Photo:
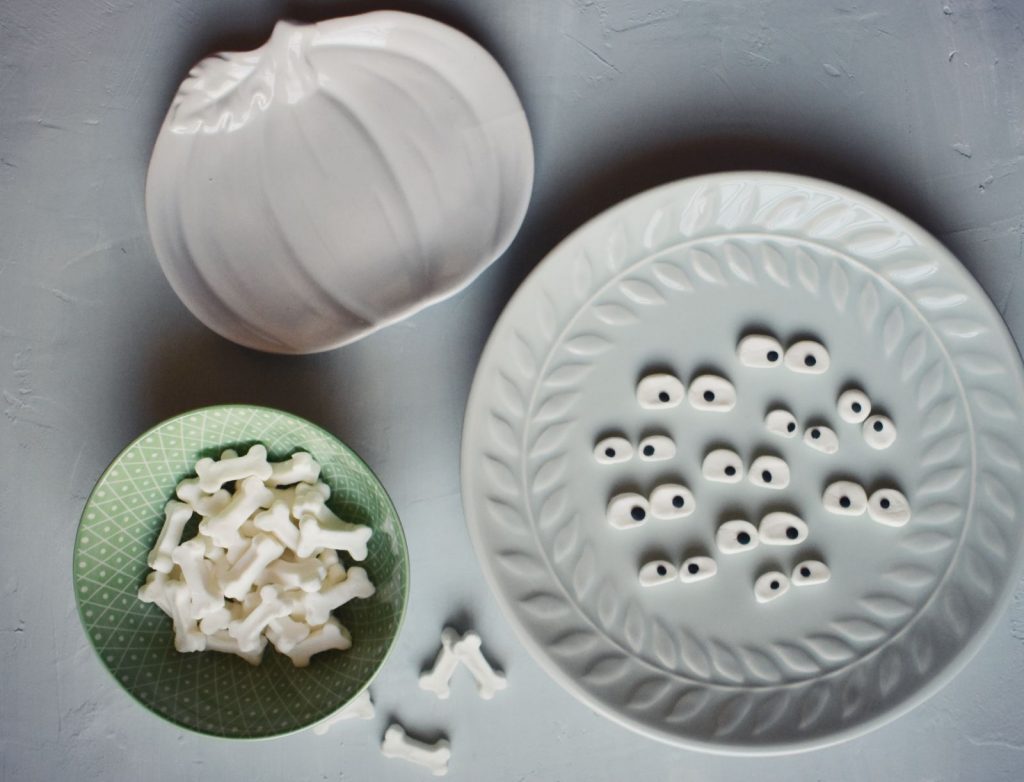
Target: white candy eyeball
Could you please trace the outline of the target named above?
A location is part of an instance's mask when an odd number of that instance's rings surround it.
[[[868,500],[865,490],[859,484],[849,481],[836,481],[827,486],[822,497],[822,502],[825,510],[836,515],[855,516],[860,516],[867,510]]]
[[[760,576],[756,581],[754,587],[754,593],[756,598],[759,603],[766,603],[779,597],[789,590],[790,582],[788,578],[784,573],[776,571],[769,571]]]
[[[832,429],[826,426],[816,425],[807,428],[803,438],[804,442],[811,447],[825,454],[835,454],[839,449],[839,444],[838,437]]]
[[[784,354],[781,344],[773,336],[753,334],[741,339],[737,347],[737,354],[741,363],[749,367],[766,368],[780,365]]]
[[[631,443],[622,436],[611,436],[601,440],[595,445],[594,454],[595,460],[600,464],[611,464],[629,461],[633,455],[633,448]]]
[[[716,543],[720,551],[725,554],[732,554],[755,549],[759,542],[758,530],[747,520],[729,520],[720,525],[716,533]]]
[[[767,545],[789,546],[801,544],[808,536],[808,528],[803,520],[792,514],[780,511],[770,513],[764,516],[759,526],[758,531],[760,542]]]
[[[874,521],[890,526],[897,527],[905,525],[911,519],[911,510],[907,499],[900,491],[893,489],[881,489],[874,492],[870,497],[867,504],[868,513]]]
[[[679,568],[679,580],[685,583],[691,583],[703,580],[714,576],[717,572],[717,564],[714,559],[706,556],[694,556],[684,561]]]
[[[677,484],[663,484],[656,487],[653,491],[650,498],[650,507],[653,517],[661,519],[667,519],[682,518],[688,516],[694,512],[696,506],[694,497],[691,491],[684,486]]]
[[[647,498],[635,493],[624,493],[615,496],[610,500],[607,509],[607,519],[610,525],[617,529],[624,529],[642,525],[647,519],[650,510]]]
[[[638,402],[643,409],[668,409],[679,405],[685,396],[685,388],[679,379],[667,373],[656,373],[645,377],[637,384],[636,393]]]
[[[890,447],[895,441],[897,434],[895,426],[889,418],[883,415],[873,415],[865,420],[862,429],[865,442],[873,449],[880,450]]]
[[[674,581],[678,576],[678,572],[675,565],[665,560],[657,560],[646,563],[640,570],[638,578],[641,586],[649,587]]]
[[[737,483],[742,480],[744,473],[743,463],[738,454],[728,449],[716,449],[709,452],[705,457],[702,464],[702,473],[706,480],[725,483]]]
[[[798,427],[798,423],[794,415],[786,409],[775,409],[768,412],[764,421],[767,431],[773,434],[788,438],[794,437],[797,433]]]
[[[837,402],[837,411],[841,419],[847,423],[858,424],[862,422],[871,414],[871,402],[868,396],[862,391],[858,389],[849,389],[839,396]]]
[[[696,410],[715,412],[728,412],[734,408],[737,400],[735,389],[731,382],[721,377],[713,375],[700,375],[690,383],[689,396],[690,403]]]
[[[815,341],[809,340],[803,340],[792,344],[785,352],[785,365],[793,371],[806,374],[821,374],[827,371],[830,365],[830,358],[828,352],[823,345]]]
[[[669,459],[675,456],[676,452],[676,448],[674,443],[669,437],[662,435],[652,435],[642,439],[638,446],[638,452],[641,460],[648,461],[660,461]]]
[[[764,455],[754,459],[749,468],[748,475],[751,483],[764,488],[779,490],[785,489],[790,484],[790,471],[787,463],[777,456]]]
[[[812,560],[807,560],[797,564],[794,568],[791,581],[794,586],[804,586],[815,585],[827,582],[830,578],[830,570],[823,562]]]

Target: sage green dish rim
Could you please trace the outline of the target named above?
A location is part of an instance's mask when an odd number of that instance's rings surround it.
[[[265,406],[245,404],[220,404],[190,410],[168,418],[151,427],[127,444],[114,458],[99,477],[83,507],[77,528],[72,557],[72,580],[77,611],[83,630],[102,665],[122,690],[147,711],[168,723],[200,735],[233,740],[256,741],[291,735],[307,729],[342,709],[369,687],[391,655],[404,624],[409,598],[410,566],[407,539],[394,503],[381,481],[369,466],[357,453],[329,431],[295,414]],[[327,444],[336,449],[365,473],[360,478],[369,481],[390,519],[364,519],[376,529],[389,522],[387,537],[392,538],[396,559],[388,583],[389,588],[398,578],[397,602],[391,611],[395,624],[382,650],[366,670],[361,684],[351,691],[346,699],[331,703],[328,709],[321,708],[308,719],[292,719],[288,727],[246,733],[222,729],[216,730],[183,720],[146,701],[118,676],[113,665],[104,658],[104,648],[94,636],[94,620],[86,616],[81,586],[91,568],[80,575],[83,566],[83,532],[88,514],[98,501],[97,493],[103,490],[125,457],[151,437],[173,424],[198,416],[214,416],[216,411],[280,417],[319,435]],[[179,657],[222,661],[226,659],[241,666],[238,670],[260,671],[276,653],[268,646],[262,666],[254,669],[244,662],[230,655],[203,653]],[[264,442],[260,437],[248,436],[214,443],[203,440],[194,455],[213,455],[237,442]],[[162,487],[161,504],[172,497],[177,481],[193,473],[187,471],[178,475],[174,484]],[[317,661],[315,657],[311,667],[297,670],[316,677]],[[273,458],[280,457],[280,450],[265,442]],[[162,518],[152,521],[153,537],[158,533]],[[333,491],[329,504],[334,504],[336,486],[327,481]],[[375,535],[371,540],[371,552],[366,564],[372,561]],[[155,606],[151,606],[165,621],[170,622]],[[299,450],[302,446],[292,446],[286,453]],[[140,568],[140,584],[147,567]],[[168,623],[168,643],[172,652],[171,637]],[[357,645],[360,638],[355,634],[354,640]],[[147,523],[138,519],[135,525]]]

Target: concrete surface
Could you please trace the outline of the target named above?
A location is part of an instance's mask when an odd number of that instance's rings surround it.
[[[301,358],[266,357],[234,346],[208,332],[179,304],[158,269],[147,237],[142,197],[148,155],[165,108],[188,67],[206,53],[258,44],[282,15],[311,20],[380,7],[368,2],[278,2],[274,0],[3,0],[0,5],[0,470],[0,656],[0,780],[237,779],[422,780],[421,770],[381,758],[376,746],[391,715],[415,730],[447,732],[453,745],[452,780],[861,780],[1018,780],[1024,777],[1024,590],[975,661],[941,695],[880,731],[829,750],[765,760],[706,756],[653,743],[590,713],[544,675],[515,640],[483,582],[465,531],[459,502],[458,451],[461,416],[476,361],[491,326],[514,287],[554,244],[584,219],[637,190],[685,175],[730,168],[771,168],[827,177],[885,200],[935,232],[968,266],[995,300],[1019,342],[1024,336],[1024,283],[1018,288],[1024,242],[1024,5],[1010,0],[522,0],[438,0],[389,4],[450,22],[482,41],[509,71],[532,121],[538,159],[534,199],[521,235],[506,256],[463,295],[331,355]],[[71,550],[78,514],[96,477],[125,443],[150,425],[186,408],[224,401],[256,402],[290,409],[336,432],[366,458],[391,490],[410,535],[414,585],[408,620],[394,656],[375,688],[378,718],[271,742],[238,745],[187,734],[147,714],[119,690],[95,657],[79,626],[70,586]],[[444,703],[415,690],[416,673],[437,647],[439,628],[448,619],[478,627],[512,686],[492,702],[480,701],[464,677]]]

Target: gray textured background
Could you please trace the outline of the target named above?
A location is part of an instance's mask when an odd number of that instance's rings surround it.
[[[588,217],[635,191],[682,176],[730,168],[779,169],[833,179],[887,201],[930,229],[964,261],[999,306],[1018,342],[1024,337],[1024,285],[1015,290],[1024,259],[1024,3],[989,0],[674,0],[476,0],[392,3],[241,0],[3,0],[0,7],[0,506],[3,521],[0,559],[0,780],[179,780],[184,774],[226,779],[424,779],[420,770],[380,758],[376,745],[389,716],[427,733],[447,732],[453,744],[452,780],[697,779],[823,780],[1018,780],[1024,777],[1024,710],[1018,694],[1024,667],[1024,591],[974,662],[942,694],[884,729],[834,748],[786,758],[736,759],[706,756],[652,743],[593,714],[548,679],[519,646],[485,586],[465,532],[459,500],[458,447],[462,413],[477,357],[502,306],[521,279],[557,241]],[[321,357],[267,357],[234,346],[209,333],[181,307],[159,272],[147,237],[142,197],[148,155],[169,99],[190,65],[215,49],[257,46],[281,15],[312,20],[376,7],[418,11],[455,25],[487,46],[510,73],[532,122],[537,158],[535,195],[522,232],[510,251],[464,294],[354,345]],[[414,576],[409,617],[395,653],[375,688],[378,719],[336,726],[325,738],[308,734],[244,746],[183,733],[137,708],[101,667],[79,627],[70,586],[71,548],[79,512],[96,477],[121,447],[144,428],[187,408],[228,400],[260,403],[292,410],[338,433],[369,461],[393,494],[409,535]],[[436,648],[441,624],[451,619],[479,628],[492,655],[508,670],[511,689],[485,704],[463,676],[446,703],[417,691],[415,674]]]

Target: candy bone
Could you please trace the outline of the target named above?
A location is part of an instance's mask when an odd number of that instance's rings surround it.
[[[260,602],[243,619],[232,621],[228,627],[228,632],[231,637],[237,640],[241,649],[247,652],[253,651],[258,647],[260,636],[267,624],[272,620],[289,614],[291,610],[291,602],[281,599],[278,589],[270,584],[261,588],[259,594]]]
[[[453,628],[444,628],[441,634],[441,646],[435,659],[432,669],[421,674],[419,681],[419,687],[433,693],[440,699],[447,699],[450,694],[450,680],[460,661],[454,650],[454,644],[461,640],[458,634]]]
[[[224,508],[231,499],[231,494],[222,488],[211,494],[203,491],[199,484],[198,478],[190,478],[181,481],[176,488],[176,494],[179,500],[191,506],[194,512],[202,516],[214,515]]]
[[[434,776],[441,776],[446,775],[451,754],[449,742],[442,738],[432,745],[424,743],[409,737],[401,726],[397,724],[393,724],[386,729],[381,746],[381,751],[385,758],[396,758],[425,767],[431,771]]]
[[[229,549],[236,544],[240,534],[239,529],[258,508],[265,505],[269,506],[274,500],[273,492],[264,485],[261,479],[250,476],[240,482],[232,499],[220,512],[203,520],[199,526],[200,531],[212,538],[215,544]]]
[[[224,596],[233,599],[241,599],[248,593],[259,573],[284,552],[284,547],[273,535],[261,534],[252,540],[251,544],[245,553],[241,555],[228,572],[226,578],[222,584]]]
[[[154,547],[150,552],[147,559],[149,567],[159,572],[168,573],[173,567],[172,552],[179,544],[184,528],[193,515],[192,507],[187,504],[171,500],[165,506],[165,521]]]
[[[315,592],[321,588],[326,577],[327,568],[316,559],[308,559],[296,562],[290,562],[279,559],[270,564],[261,575],[265,582],[278,585],[287,590],[298,589],[308,593]]]
[[[318,480],[321,468],[309,453],[297,452],[285,461],[271,464],[271,474],[266,481],[267,486],[276,487],[300,483],[315,484]]]
[[[330,617],[326,624],[313,630],[305,639],[295,645],[287,654],[295,667],[305,667],[309,665],[311,656],[333,649],[344,651],[351,647],[351,634],[334,617]]]
[[[197,626],[195,617],[191,614],[191,599],[188,588],[184,583],[177,581],[169,581],[165,589],[170,609],[170,614],[173,622],[175,638],[174,642],[176,650],[181,653],[203,651],[206,647],[206,636],[201,633]]]
[[[370,692],[367,688],[352,699],[348,704],[313,727],[314,735],[326,735],[330,727],[341,721],[351,719],[370,720],[376,715]]]
[[[205,547],[204,541],[193,538],[177,547],[172,554],[172,561],[181,568],[184,581],[190,593],[192,608],[192,615],[197,619],[201,619],[224,607],[224,596],[220,593],[214,574],[214,564],[204,559]]]
[[[367,555],[367,544],[372,534],[372,529],[364,525],[355,525],[339,520],[335,523],[321,521],[310,515],[303,515],[299,523],[299,543],[296,552],[302,558],[311,556],[318,548],[326,548],[348,551],[352,558],[358,561],[364,560]]]
[[[257,478],[261,483],[271,477],[272,469],[267,460],[267,450],[262,444],[254,444],[244,456],[229,456],[218,461],[207,458],[197,461],[195,468],[200,487],[204,492],[213,493],[220,489],[223,484],[232,481],[239,481],[250,478]]]
[[[373,595],[376,591],[365,570],[360,567],[353,567],[347,571],[345,578],[339,582],[323,588],[318,592],[304,593],[304,610],[306,621],[311,625],[319,625],[327,622],[331,612],[337,608],[355,598],[367,598]]]
[[[266,635],[277,651],[286,654],[292,650],[299,643],[309,636],[312,629],[308,624],[294,620],[286,616],[269,621],[266,630]]]
[[[299,539],[299,530],[291,518],[289,506],[282,501],[275,499],[270,508],[255,515],[252,520],[255,527],[260,531],[273,533],[275,537],[289,549],[293,551],[297,550]]]
[[[507,681],[504,675],[494,669],[482,654],[480,635],[470,630],[458,641],[452,646],[455,654],[471,673],[476,681],[478,692],[482,699],[491,699],[497,691],[505,689],[507,685]]]
[[[145,603],[152,603],[156,605],[166,614],[171,615],[170,600],[166,593],[166,587],[171,580],[168,574],[158,571],[150,571],[143,586],[138,589],[138,599]]]
[[[227,603],[219,609],[208,614],[199,621],[199,630],[208,636],[215,634],[221,631],[226,630],[231,621],[242,618],[242,612],[241,605],[234,603]]]
[[[234,654],[238,656],[253,666],[258,666],[262,661],[262,656],[268,640],[264,637],[260,637],[254,651],[243,651],[239,645],[238,641],[232,637],[226,632],[222,630],[206,636],[206,650]]]

